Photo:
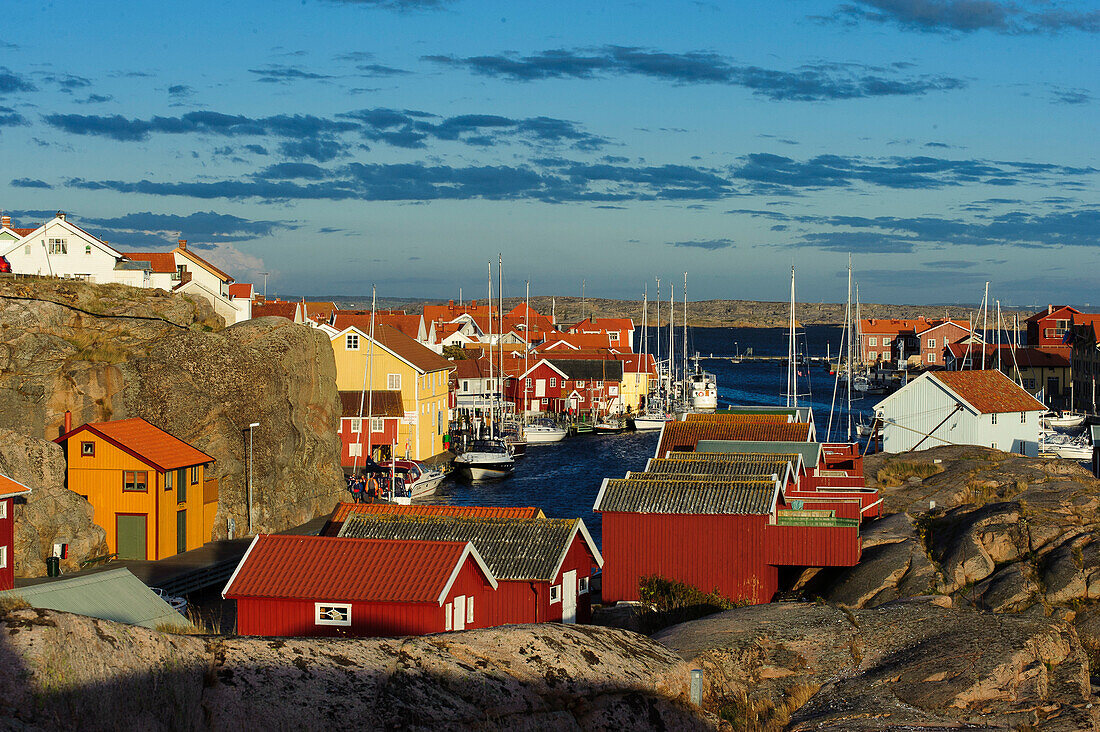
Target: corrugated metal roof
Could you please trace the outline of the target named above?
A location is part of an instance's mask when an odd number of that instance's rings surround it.
[[[212,457],[153,425],[141,418],[126,419],[85,424],[58,438],[57,442],[63,442],[84,430],[88,430],[137,455],[161,470],[170,470],[215,462]]]
[[[623,373],[622,361],[606,359],[565,359],[557,360],[550,358],[546,360],[572,380],[589,380],[621,382]]]
[[[172,625],[183,628],[193,627],[191,623],[124,567],[90,574],[59,579],[0,592],[0,596],[21,598],[33,607],[60,611],[151,628],[161,625]]]
[[[1046,406],[998,370],[951,371],[929,372],[929,376],[937,380],[976,409],[982,414],[1033,411],[1046,411]]]
[[[376,390],[363,392],[345,391],[338,392],[340,398],[342,410],[342,417],[359,417],[361,412],[364,418],[368,416],[368,405],[370,409],[369,416],[378,417],[404,417],[404,412],[401,391]]]
[[[798,454],[802,456],[803,463],[807,470],[814,468],[819,464],[821,457],[821,444],[816,442],[796,441],[764,441],[742,440],[700,440],[696,446],[696,454],[718,453],[735,454],[770,454],[783,455]],[[682,457],[678,452],[675,457]]]
[[[606,479],[593,510],[604,512],[689,514],[770,514],[778,496],[778,486],[776,481],[723,482],[707,481],[656,481],[621,479]]]
[[[660,458],[650,460],[645,473],[655,475],[685,475],[690,474],[699,475],[732,476],[757,475],[766,476],[774,474],[784,475],[789,464],[798,460],[799,456],[795,454],[785,458],[778,456],[767,456],[767,460],[760,456],[748,456],[741,460]],[[631,477],[639,477],[642,473],[632,472]],[[679,453],[672,453],[675,457]]]
[[[258,535],[223,592],[224,597],[258,597],[290,599],[395,602],[436,602],[465,554],[466,542],[365,540],[330,537],[283,535]]]
[[[552,580],[558,565],[581,519],[431,517],[391,514],[360,514],[348,515],[339,536],[372,539],[390,539],[471,542],[477,549],[494,575],[501,580]]]
[[[669,422],[664,426],[656,456],[661,457],[671,450],[695,450],[698,442],[703,440],[772,441],[808,441],[810,433],[810,423],[787,423],[785,415],[780,423],[769,417],[750,417],[751,421],[732,421],[719,423],[697,422]]]
[[[739,408],[735,410],[719,411],[708,413],[689,413],[684,417],[684,422],[715,423],[760,422],[773,422],[780,423],[794,421],[797,415],[796,410],[792,409],[779,411],[775,410]]]
[[[366,504],[343,502],[337,505],[332,515],[331,522],[344,522],[350,514],[391,515],[402,515],[428,517],[502,518],[518,519],[523,518],[545,518],[543,511],[536,507],[498,507],[430,505]]]

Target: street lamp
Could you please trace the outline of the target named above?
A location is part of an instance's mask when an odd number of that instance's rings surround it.
[[[247,504],[248,518],[248,533],[252,536],[252,511],[253,489],[253,429],[259,426],[259,422],[253,422],[248,425],[247,429],[249,434],[248,451],[248,500]]]

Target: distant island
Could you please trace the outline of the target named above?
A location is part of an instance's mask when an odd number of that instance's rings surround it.
[[[687,302],[688,324],[694,327],[731,327],[762,328],[785,327],[789,324],[789,303],[745,300],[706,300]],[[566,323],[578,322],[586,317],[630,317],[637,325],[642,322],[642,301],[595,298],[532,296],[530,302],[533,309],[546,314],[555,313],[558,321]],[[865,318],[941,318],[945,316],[980,320],[976,306],[939,306],[872,304],[860,304],[860,317]],[[799,325],[843,325],[846,305],[842,303],[796,303],[796,318]],[[421,313],[425,304],[445,304],[447,300],[408,298],[378,298],[379,309],[398,309],[413,313]],[[370,297],[326,296],[306,296],[309,301],[333,301],[342,309],[370,309]],[[1010,324],[1014,315],[1018,315],[1021,323],[1034,311],[1002,309],[1002,319]],[[668,323],[668,303],[667,298],[660,306],[660,324]],[[521,298],[504,297],[505,312],[522,302]],[[676,303],[675,324],[681,324],[683,316],[683,303]],[[654,324],[658,309],[652,301],[649,308],[650,325]],[[989,316],[992,328],[993,314],[991,309]],[[481,302],[485,298],[472,298]]]

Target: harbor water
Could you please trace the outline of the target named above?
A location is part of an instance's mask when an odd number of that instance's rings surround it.
[[[622,478],[628,470],[643,470],[648,459],[654,455],[659,435],[658,431],[574,436],[557,443],[528,446],[527,456],[517,461],[514,475],[504,480],[466,483],[449,476],[429,502],[458,505],[515,506],[538,506],[551,518],[582,518],[597,543],[601,544],[600,517],[591,510],[604,477]],[[717,377],[719,389],[719,406],[742,405],[765,405],[780,406],[786,404],[786,362],[748,361],[733,363],[728,359],[702,359],[699,366]],[[781,329],[701,328],[689,331],[689,351],[728,355],[751,348],[756,356],[786,356],[788,333]],[[821,363],[800,368],[799,405],[811,405],[820,440],[825,440],[834,379]],[[811,325],[799,339],[801,349],[811,356],[825,356],[827,340],[834,355],[841,336],[841,328]],[[847,415],[842,383],[837,393],[833,440],[846,440]],[[853,423],[868,419],[881,395],[853,402]],[[682,335],[678,333],[677,349],[682,348]],[[667,328],[662,335],[667,348]]]

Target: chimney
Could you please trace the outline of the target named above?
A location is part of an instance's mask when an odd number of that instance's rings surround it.
[[[185,239],[179,239],[178,242],[178,247],[181,249],[186,250],[187,246],[187,240]]]
[[[453,299],[451,300],[449,300],[448,307],[451,309],[455,308],[454,307],[454,303]]]
[[[71,431],[72,427],[72,414],[70,410],[67,410],[64,414],[64,433],[66,434]]]
[[[66,216],[66,214],[62,211],[58,211],[56,215],[56,217],[63,221],[65,220]]]
[[[1052,304],[1048,304],[1048,311],[1047,309],[1048,315],[1052,313],[1053,311],[1053,306]]]
[[[11,216],[4,216],[0,217],[0,226],[6,227],[10,228],[11,224]]]

